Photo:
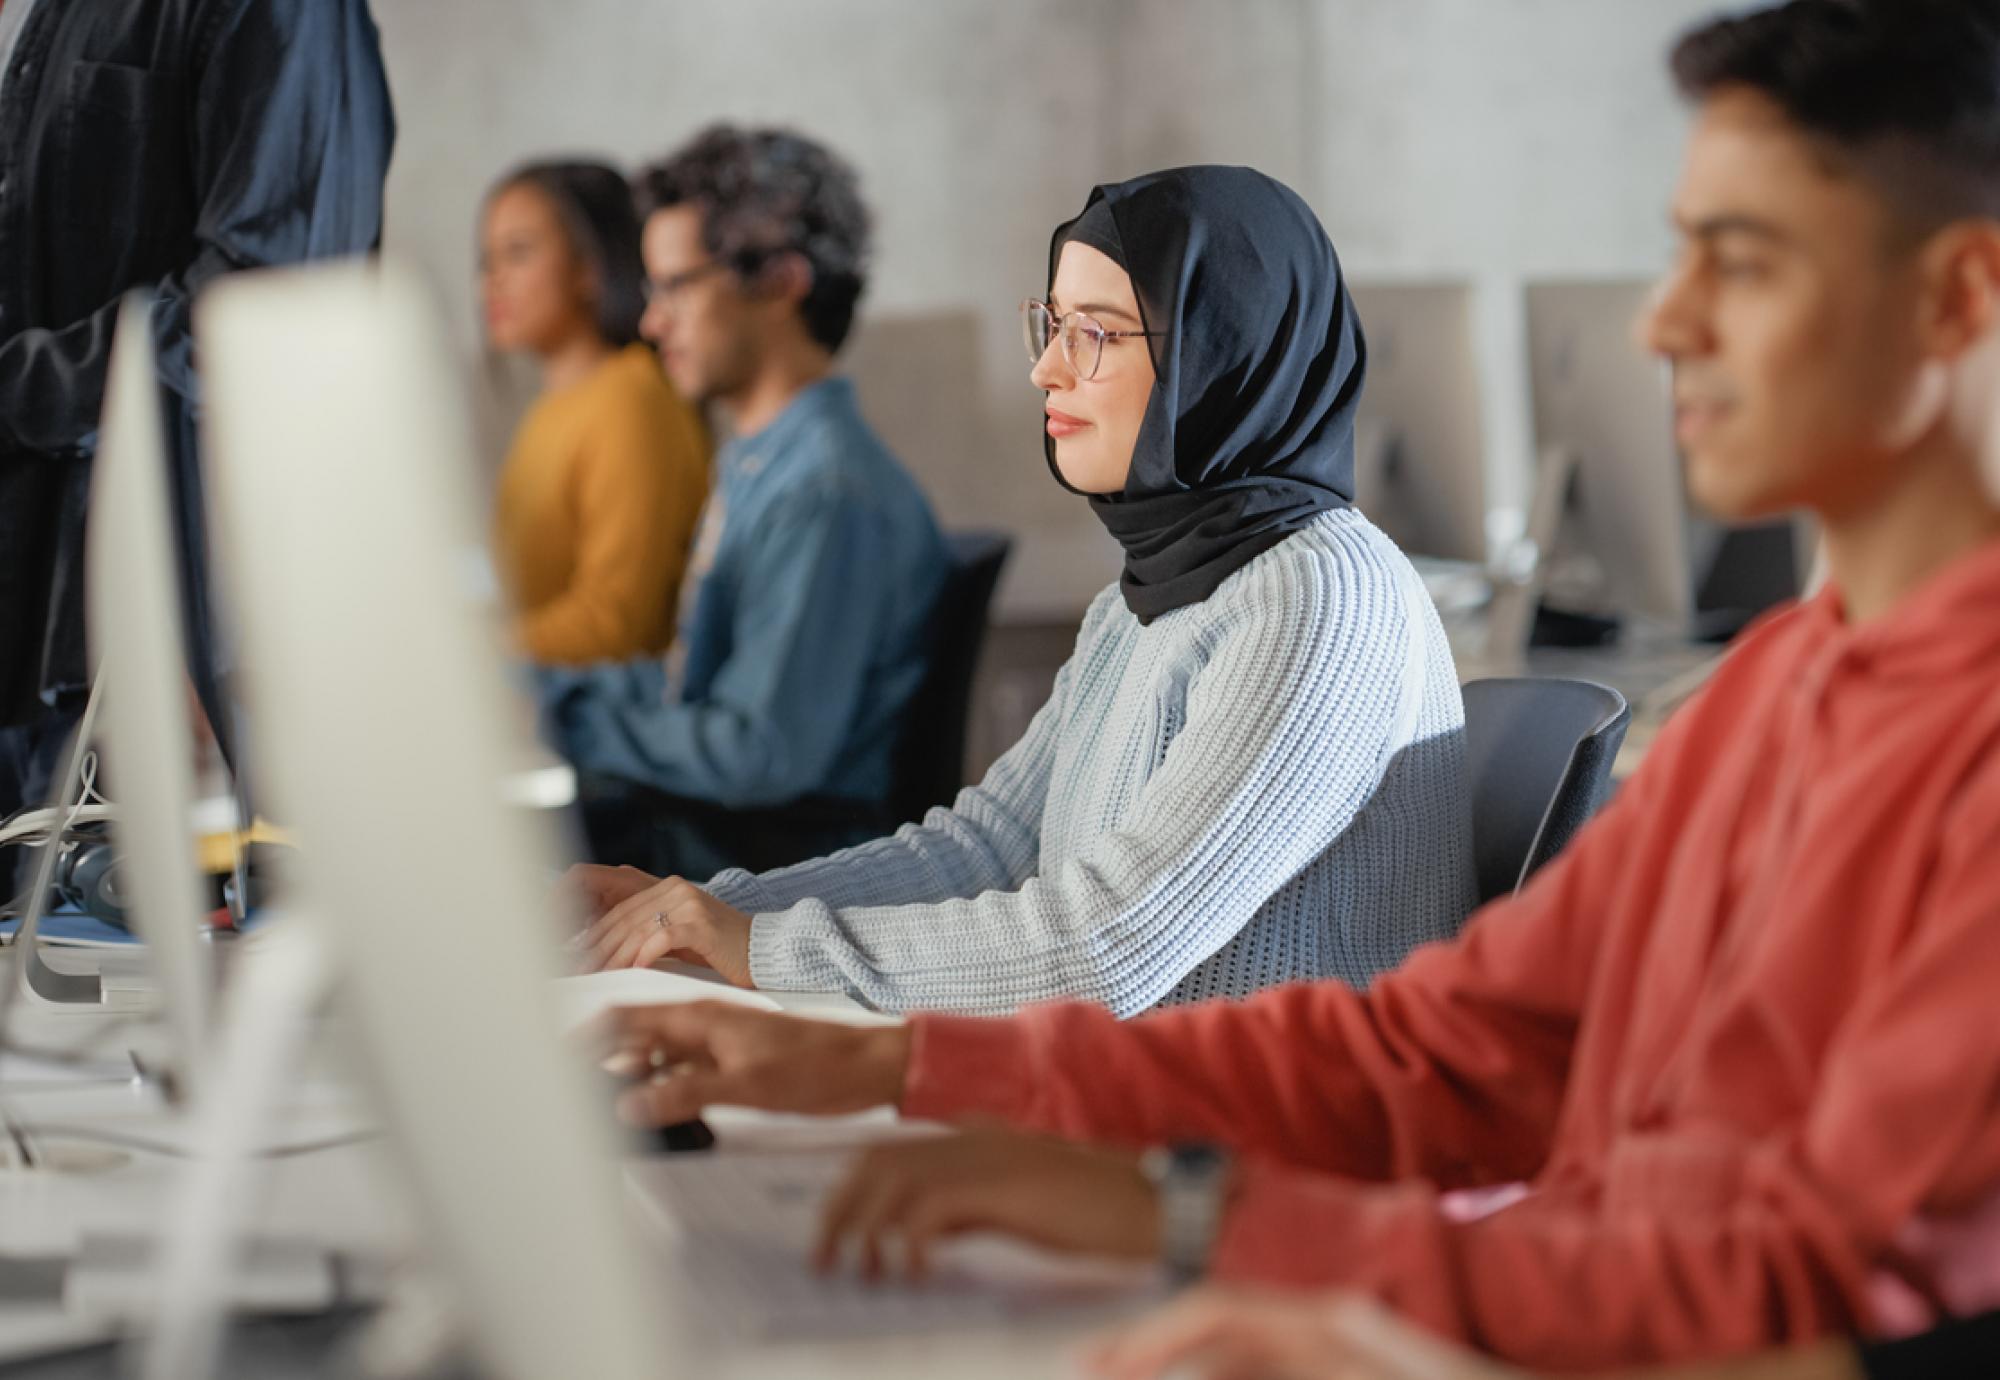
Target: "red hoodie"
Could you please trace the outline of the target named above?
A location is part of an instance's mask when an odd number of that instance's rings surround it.
[[[1874,624],[1846,627],[1834,591],[1775,617],[1743,640],[1702,694],[1671,723],[1620,796],[1522,896],[1483,909],[1457,941],[1424,949],[1362,996],[1333,983],[1285,988],[1244,1002],[1168,1010],[1124,1025],[1081,1004],[1045,1007],[1004,1022],[918,1016],[904,1113],[939,1120],[994,1114],[1025,1126],[1131,1145],[1206,1138],[1239,1148],[1246,1170],[1223,1225],[1213,1272],[1224,1279],[1366,1289],[1439,1331],[1528,1364],[1581,1367],[1732,1352],[1826,1333],[1911,1326],[1937,1307],[2000,1303],[1949,1294],[1946,1224],[2000,1192],[2000,542],[1954,565]],[[1525,1197],[1479,1217],[1449,1190],[1527,1183]]]

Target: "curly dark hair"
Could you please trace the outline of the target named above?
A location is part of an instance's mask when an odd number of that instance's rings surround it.
[[[743,129],[724,124],[705,129],[684,147],[640,172],[635,184],[639,216],[686,204],[700,209],[706,249],[740,275],[751,278],[778,254],[798,253],[811,267],[812,286],[799,307],[810,336],[830,351],[838,350],[849,333],[866,280],[871,248],[871,218],[860,197],[858,179],[851,166],[816,141],[783,129]]]
[[[597,279],[596,326],[605,341],[620,348],[639,341],[639,322],[644,309],[644,272],[640,249],[640,224],[632,204],[628,184],[617,170],[605,164],[580,160],[530,162],[513,169],[495,183],[487,199],[516,186],[534,187],[551,202],[574,252],[590,265]]]
[[[1867,172],[1884,182],[1899,213],[1930,228],[1967,216],[2000,216],[2000,0],[1793,0],[1782,5],[1712,21],[1686,34],[1675,47],[1670,66],[1683,95],[1698,102],[1732,86],[1750,88],[1775,101],[1796,125],[1837,151],[1861,159]]]

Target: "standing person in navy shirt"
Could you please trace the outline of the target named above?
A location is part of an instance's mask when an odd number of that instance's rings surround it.
[[[190,324],[191,303],[205,285],[225,272],[368,252],[379,242],[394,122],[375,26],[364,0],[0,0],[0,817],[43,800],[54,761],[80,710],[89,677],[82,603],[84,516],[115,316],[123,293],[141,287],[154,293],[152,323],[168,422],[196,686],[217,709],[195,441],[196,383]]]

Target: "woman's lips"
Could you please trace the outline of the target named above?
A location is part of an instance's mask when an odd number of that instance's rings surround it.
[[[1092,424],[1052,409],[1047,409],[1047,432],[1052,438],[1061,439],[1077,434],[1086,429]]]

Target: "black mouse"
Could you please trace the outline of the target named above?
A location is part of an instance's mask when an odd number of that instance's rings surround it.
[[[710,1150],[717,1142],[712,1131],[704,1121],[696,1119],[648,1129],[638,1129],[637,1134],[646,1148],[662,1152],[674,1153]]]
[[[715,1135],[703,1120],[695,1119],[656,1127],[636,1127],[619,1120],[619,1130],[640,1153],[677,1153],[701,1151],[713,1148],[716,1143]],[[632,1085],[628,1080],[607,1076],[609,1100],[614,1107],[619,1096]]]

